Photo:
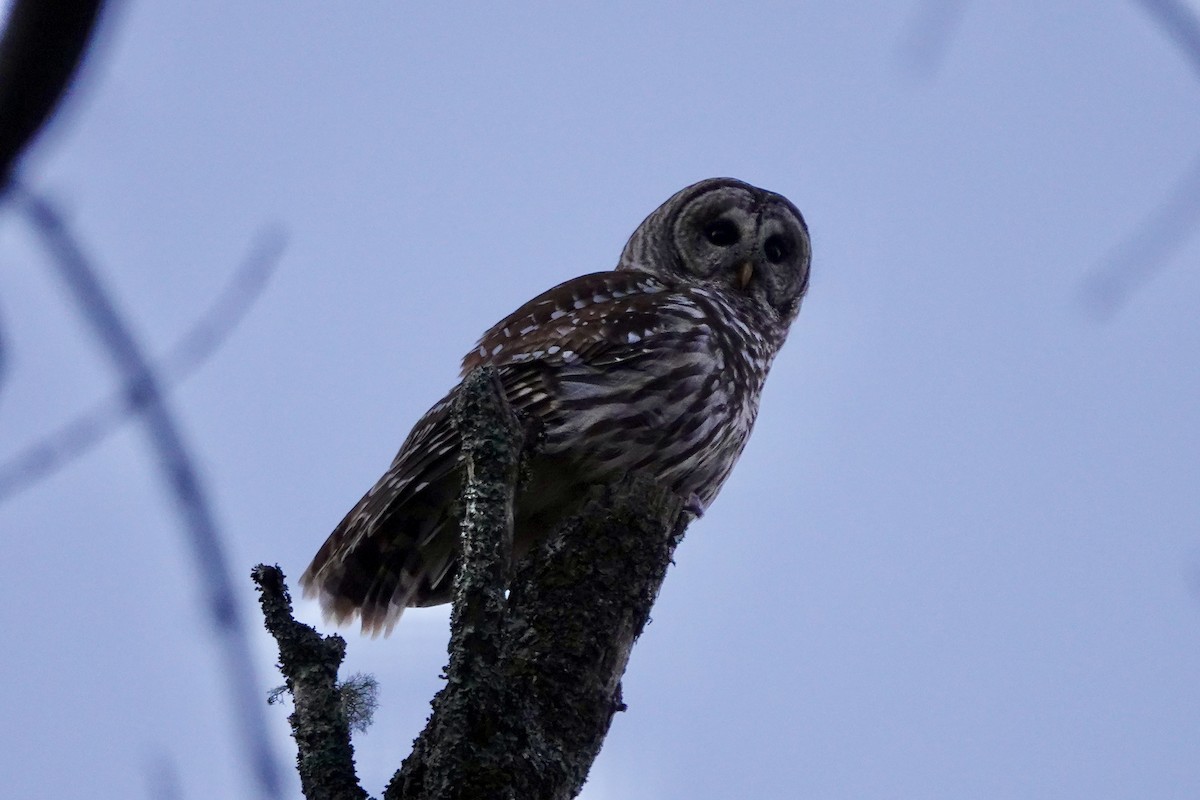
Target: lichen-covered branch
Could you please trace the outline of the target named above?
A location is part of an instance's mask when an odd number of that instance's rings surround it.
[[[682,499],[642,477],[628,476],[610,486],[597,488],[583,510],[534,549],[510,578],[514,492],[526,437],[489,368],[466,377],[454,412],[463,447],[465,475],[460,563],[456,580],[446,685],[433,700],[433,714],[383,795],[388,800],[566,800],[578,795],[616,712],[623,709],[620,682],[634,642],[643,630],[686,521]],[[282,665],[290,687],[320,695],[302,703],[298,695],[292,722],[298,744],[306,798],[362,797],[366,794],[331,794],[305,779],[306,764],[338,765],[338,780],[357,791],[348,732],[337,705],[336,672],[344,644],[338,637],[325,638],[291,620],[285,590],[271,609],[263,592],[268,626],[280,641]],[[281,635],[302,628],[295,656],[287,654]]]
[[[508,688],[515,702],[526,749],[512,756],[512,779],[527,788],[516,797],[571,798],[579,793],[616,712],[624,709],[620,683],[634,643],[644,628],[684,528],[683,501],[646,478],[632,477],[596,491],[582,513],[565,524],[517,574],[510,597],[503,658]]]
[[[478,369],[465,379],[453,411],[462,444],[465,471],[459,569],[456,577],[445,688],[433,700],[433,714],[401,770],[394,777],[384,798],[503,797],[507,757],[500,747],[489,747],[506,727],[505,713],[507,689],[500,663],[506,607],[507,572],[512,548],[513,498],[524,435],[490,369]]]
[[[389,800],[448,800],[452,798],[570,798],[578,794],[615,713],[622,708],[620,682],[634,641],[643,629],[681,533],[682,500],[645,479],[630,478],[596,492],[583,511],[538,547],[516,575],[506,604],[502,593],[511,539],[513,482],[520,453],[521,431],[486,369],[467,378],[456,414],[467,463],[462,561],[456,592],[446,686],[435,699],[432,718],[384,795]]]
[[[266,627],[276,640],[280,651],[280,667],[293,698],[295,710],[289,719],[298,748],[297,764],[303,792],[307,800],[364,800],[368,795],[359,785],[356,776],[348,722],[344,713],[337,684],[337,671],[345,655],[345,641],[338,635],[323,637],[311,627],[298,622],[293,618],[291,601],[280,568],[259,564],[252,572],[252,578],[258,586]]]

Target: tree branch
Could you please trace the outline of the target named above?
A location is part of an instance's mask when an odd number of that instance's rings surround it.
[[[1102,319],[1109,318],[1127,303],[1133,292],[1150,281],[1195,232],[1200,216],[1200,156],[1196,156],[1187,171],[1178,178],[1170,193],[1085,276],[1081,284],[1081,294],[1087,310]],[[1200,14],[1187,3],[1179,0],[1139,0],[1139,4],[1168,37],[1176,43],[1196,75],[1200,77]]]
[[[588,505],[541,548],[536,558],[526,563],[514,581],[506,630],[505,671],[510,681],[514,707],[509,711],[523,728],[529,750],[512,755],[513,778],[524,788],[515,797],[572,798],[579,793],[616,712],[625,710],[620,683],[634,644],[649,620],[650,612],[686,526],[682,499],[645,477],[629,476],[614,485],[597,489]]]
[[[383,796],[388,800],[427,800],[449,798],[570,798],[579,793],[616,711],[622,709],[620,682],[634,641],[642,631],[682,531],[682,500],[645,479],[629,478],[596,492],[583,511],[544,542],[518,571],[506,604],[501,580],[511,551],[512,485],[519,455],[520,431],[488,370],[478,370],[465,380],[456,414],[467,462],[462,563],[456,588],[446,687],[435,697],[433,715]]]
[[[508,584],[512,546],[513,500],[526,438],[490,368],[483,368],[465,378],[453,413],[462,440],[465,472],[460,563],[456,579],[446,684],[433,700],[433,715],[384,793],[385,800],[505,800],[565,800],[579,793],[615,714],[623,709],[620,682],[634,642],[644,627],[687,520],[682,499],[648,479],[632,475],[594,491],[585,508],[534,549]],[[289,605],[268,612],[268,627],[280,642],[282,668],[291,688],[305,670],[320,675],[304,689],[321,694],[321,700],[305,700],[305,707],[329,709],[337,705],[335,671],[343,653],[293,654],[278,633],[292,628],[270,615],[282,608],[291,626]],[[332,711],[314,722],[305,721],[298,696],[293,721],[302,767],[323,752],[338,752],[346,787],[353,773],[348,729],[330,723]],[[361,797],[347,789],[311,789],[305,784],[306,798]]]
[[[505,727],[506,688],[501,662],[508,568],[512,547],[513,498],[524,435],[491,369],[479,369],[467,376],[452,411],[462,442],[465,469],[460,564],[456,579],[445,687],[433,700],[433,713],[412,752],[390,784],[385,797],[450,797],[456,787],[463,797],[502,797],[507,754],[480,745],[493,741]]]
[[[298,747],[297,763],[303,794],[310,800],[364,800],[368,794],[359,787],[355,770],[349,725],[341,703],[341,695],[337,687],[337,671],[345,656],[346,642],[338,635],[323,637],[311,627],[295,621],[283,574],[279,567],[260,564],[250,573],[258,588],[266,627],[279,644],[280,667],[293,698],[295,710],[289,719]]]
[[[228,337],[261,296],[282,255],[285,237],[281,230],[268,228],[259,232],[246,257],[221,291],[188,330],[151,365],[164,391],[173,389],[192,374],[220,349]],[[0,462],[0,503],[46,478],[88,452],[137,415],[148,398],[133,385],[124,384],[59,428],[41,437]],[[5,376],[3,343],[0,339],[0,384]],[[23,189],[19,182],[13,185],[18,195]]]

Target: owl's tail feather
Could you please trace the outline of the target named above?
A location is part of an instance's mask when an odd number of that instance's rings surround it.
[[[386,473],[335,528],[300,579],[305,596],[318,598],[326,618],[341,626],[359,616],[363,634],[388,636],[407,607],[442,604],[451,600],[454,575],[457,567],[458,528],[457,511],[461,480],[457,466],[459,450],[457,435],[449,421],[450,396],[437,404],[419,422]]]
[[[305,595],[319,599],[324,616],[339,626],[359,617],[363,633],[372,636],[389,635],[407,607],[443,604],[451,599],[454,572],[457,566],[457,521],[432,507],[440,504],[420,502],[426,498],[416,498],[375,526],[355,525],[351,515],[334,531],[300,579]]]

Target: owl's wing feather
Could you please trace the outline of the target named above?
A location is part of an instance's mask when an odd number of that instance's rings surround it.
[[[610,271],[588,274],[565,282],[535,297],[483,334],[475,348],[463,358],[461,376],[484,365],[506,366],[537,361],[552,365],[581,362],[599,365],[607,358],[617,357],[628,358],[645,352],[645,347],[632,347],[660,327],[664,319],[657,313],[656,296],[669,288],[653,275],[634,271]]]
[[[450,417],[455,391],[434,405],[417,423],[385,473],[340,522],[322,546],[300,580],[306,595],[319,597],[324,614],[339,625],[359,614],[364,634],[390,633],[406,606],[418,604],[423,595],[438,595],[452,553],[437,541],[452,520],[438,505],[447,500],[452,504],[457,494],[459,441]]]
[[[365,633],[389,633],[406,607],[449,601],[456,563],[460,441],[450,416],[457,387],[422,416],[385,473],[333,531],[300,580],[307,594],[319,596],[325,614],[339,624],[359,615]],[[462,375],[482,366],[496,366],[509,403],[520,413],[539,418],[550,411],[563,365],[602,366],[646,357],[644,341],[665,324],[658,295],[669,288],[649,273],[623,271],[594,273],[570,280],[534,298],[487,331],[462,361]],[[601,370],[572,370],[574,381],[600,380]]]

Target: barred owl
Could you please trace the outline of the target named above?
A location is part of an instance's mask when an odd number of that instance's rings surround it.
[[[542,437],[514,501],[514,549],[518,557],[582,504],[589,488],[631,471],[642,471],[676,492],[698,513],[712,502],[742,451],[754,422],[765,377],[795,318],[808,284],[811,242],[801,213],[784,197],[730,178],[702,180],[672,196],[639,226],[626,245],[615,270],[582,275],[537,296],[487,331],[462,361],[462,376],[482,365],[494,366],[508,401],[519,415],[534,419]],[[332,532],[300,580],[306,594],[319,596],[325,614],[339,624],[358,616],[365,634],[389,633],[405,608],[448,602],[457,565],[461,446],[450,416],[457,386],[419,420],[385,473]]]

